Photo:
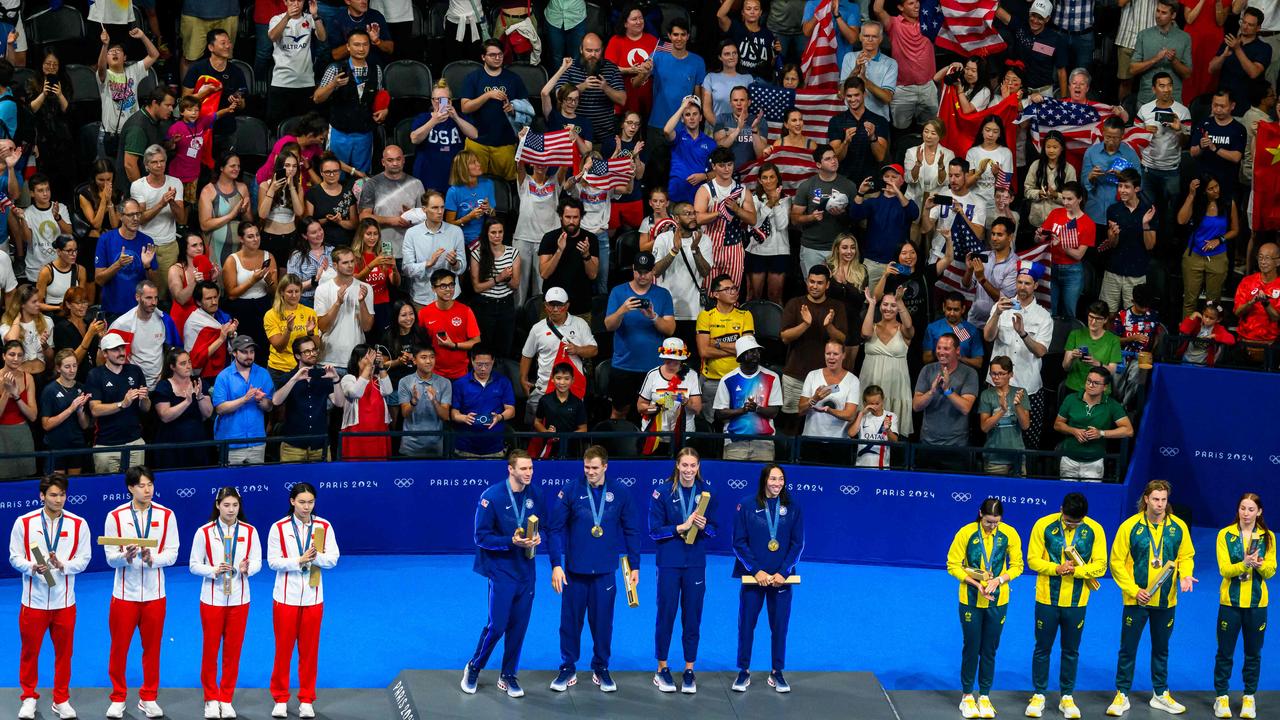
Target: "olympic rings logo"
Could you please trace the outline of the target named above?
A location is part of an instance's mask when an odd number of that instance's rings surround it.
[[[67,503],[74,505],[78,505],[83,504],[87,502],[87,495],[75,495],[69,497]]]
[[[625,486],[630,487],[634,486],[637,480],[635,477],[624,477],[618,478],[618,482],[619,482]]]
[[[406,489],[412,486],[415,482],[414,478],[395,478],[394,483],[397,488]]]
[[[740,490],[745,489],[747,485],[747,481],[743,479],[734,478],[728,480],[727,484],[731,489]]]
[[[952,492],[951,496],[954,502],[969,502],[972,498],[972,494],[968,492]]]
[[[1269,457],[1270,462],[1275,465],[1280,465],[1280,455],[1271,454]]]
[[[857,495],[860,491],[860,486],[854,485],[841,485],[839,489],[842,494],[850,496]]]
[[[1158,449],[1162,456],[1170,458],[1175,457],[1179,454],[1180,450],[1178,447],[1162,446]]]
[[[179,488],[176,492],[176,494],[179,498],[188,499],[194,496],[196,492],[196,488]]]
[[[283,483],[283,487],[285,491],[291,491],[292,487],[298,483],[290,481]]]

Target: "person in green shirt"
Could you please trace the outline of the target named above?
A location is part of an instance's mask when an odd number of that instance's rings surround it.
[[[1070,332],[1065,345],[1066,349],[1063,360],[1063,369],[1068,372],[1065,381],[1066,387],[1077,394],[1085,389],[1085,378],[1091,367],[1104,367],[1113,374],[1121,358],[1121,348],[1119,338],[1107,328],[1111,311],[1104,301],[1096,301],[1088,307],[1088,323],[1086,328],[1078,328]]]
[[[1054,423],[1054,430],[1065,436],[1058,449],[1062,454],[1060,465],[1060,476],[1065,479],[1099,480],[1103,477],[1106,440],[1133,437],[1133,427],[1122,405],[1105,392],[1112,382],[1112,373],[1104,367],[1094,367],[1087,370],[1083,392],[1067,395],[1063,400]]]
[[[1010,384],[1014,364],[1007,356],[1001,355],[993,358],[990,364],[989,375],[991,386],[983,390],[979,399],[980,427],[987,436],[985,445],[986,449],[1025,449],[1023,433],[1030,424],[1030,404],[1024,389]],[[989,474],[1023,475],[1023,458],[1021,454],[993,452],[983,453],[985,471]]]

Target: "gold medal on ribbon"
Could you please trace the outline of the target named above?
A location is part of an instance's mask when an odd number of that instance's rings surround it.
[[[771,539],[768,544],[768,548],[770,552],[775,552],[779,550],[780,546],[779,542],[775,539]]]
[[[594,525],[591,530],[591,535],[596,538],[599,538],[603,536],[603,528],[599,525]]]

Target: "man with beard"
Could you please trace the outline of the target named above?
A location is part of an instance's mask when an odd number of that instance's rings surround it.
[[[616,64],[602,57],[603,43],[596,33],[587,33],[581,42],[580,53],[563,75],[559,86],[570,85],[577,87],[581,93],[577,111],[589,120],[598,140],[616,134],[618,130],[614,106],[626,103],[626,95],[620,70]]]
[[[566,197],[560,201],[559,210],[561,228],[550,232],[543,236],[538,249],[539,271],[544,287],[557,287],[565,290],[569,299],[570,313],[589,320],[595,281],[601,271],[608,272],[600,267],[598,240],[594,234],[582,231],[580,223],[583,215],[583,204],[578,198]]]
[[[197,299],[197,308],[188,318],[184,326],[183,346],[190,355],[193,376],[214,378],[226,367],[228,360],[227,339],[236,333],[239,323],[219,308],[220,292],[216,284],[208,280],[198,282],[192,295]]]
[[[665,338],[671,336],[675,330],[674,306],[671,295],[667,290],[654,284],[655,261],[652,253],[642,252],[637,254],[633,264],[633,279],[614,288],[610,293],[604,323],[605,329],[615,334],[611,369],[609,375],[609,395],[613,400],[613,418],[625,418],[638,396],[645,374],[658,364],[658,350]]]

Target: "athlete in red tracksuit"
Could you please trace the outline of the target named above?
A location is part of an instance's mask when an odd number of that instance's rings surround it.
[[[67,495],[68,483],[65,475],[59,472],[44,478],[40,484],[40,496],[43,506],[16,519],[12,528],[9,546],[10,565],[22,575],[19,623],[21,642],[19,678],[22,704],[17,717],[24,719],[36,717],[39,654],[46,631],[50,634],[55,649],[55,672],[51,713],[55,718],[73,718],[77,716],[69,701],[69,689],[76,611],[74,585],[76,576],[86,568],[91,556],[91,534],[84,519],[63,510]],[[37,564],[32,546],[38,547],[44,558],[44,564]],[[55,582],[50,586],[44,576],[48,571]]]
[[[163,711],[156,702],[159,684],[159,662],[166,610],[166,587],[164,569],[176,563],[180,543],[175,515],[171,510],[151,501],[155,493],[154,474],[144,466],[133,466],[125,472],[125,481],[132,500],[112,511],[106,518],[103,534],[107,536],[154,539],[158,541],[158,548],[146,548],[135,545],[106,547],[108,565],[115,569],[109,618],[111,640],[108,672],[112,683],[111,704],[106,713],[107,718],[120,718],[124,716],[127,691],[126,670],[129,648],[136,629],[140,634],[143,653],[143,684],[139,691],[139,711],[148,718],[163,717]]]
[[[244,521],[240,495],[234,487],[223,487],[216,494],[210,521],[197,530],[192,545],[189,567],[192,574],[201,577],[200,610],[203,632],[201,680],[205,705],[204,718],[233,718],[237,716],[231,704],[235,692],[250,600],[249,578],[262,570],[262,550],[259,534],[255,528]],[[218,650],[222,647],[222,682],[218,682]]]
[[[298,650],[299,717],[313,719],[320,626],[323,615],[323,582],[313,588],[308,581],[311,565],[327,570],[336,566],[340,553],[333,529],[329,522],[313,514],[316,496],[314,487],[307,483],[297,483],[290,491],[291,514],[271,527],[266,543],[268,566],[277,573],[273,594],[273,619],[276,647],[270,690],[275,702],[271,717],[287,717],[287,703],[290,697],[290,666],[295,644]],[[316,529],[325,531],[324,548],[320,553],[313,544]]]

